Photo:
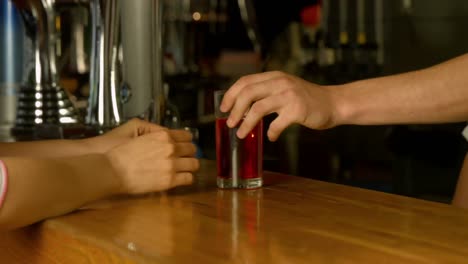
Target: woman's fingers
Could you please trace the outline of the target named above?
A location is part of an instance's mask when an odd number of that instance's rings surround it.
[[[185,130],[182,130],[176,129],[174,130],[169,130],[170,135],[172,139],[176,142],[191,142],[193,138],[193,137],[191,133]]]
[[[184,185],[190,185],[193,181],[193,174],[189,172],[181,172],[174,174],[174,175],[171,182],[171,188]]]
[[[174,160],[174,168],[175,172],[179,173],[180,172],[194,172],[198,170],[200,166],[199,161],[198,159],[194,158],[178,158]]]
[[[165,129],[165,128],[159,125],[146,121],[142,120],[138,118],[133,118],[121,127],[127,126],[129,129],[136,130],[136,135],[139,136],[150,133]]]
[[[179,157],[191,157],[195,156],[196,152],[196,147],[194,144],[190,143],[185,143],[176,143],[175,146],[175,155]]]
[[[164,127],[159,127],[159,128],[151,130],[139,131],[137,136],[144,137],[148,136],[157,138],[159,140],[164,141],[185,142],[191,142],[192,140],[192,134],[189,132],[185,130],[179,129],[168,129]]]

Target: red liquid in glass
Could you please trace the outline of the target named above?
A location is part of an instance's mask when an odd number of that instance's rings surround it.
[[[263,123],[261,120],[252,131],[242,140],[238,139],[239,164],[238,164],[240,179],[252,179],[261,177],[263,161]],[[231,138],[230,131],[233,131],[226,124],[227,118],[218,118],[216,121],[216,143],[217,167],[218,177],[225,178],[231,178]]]

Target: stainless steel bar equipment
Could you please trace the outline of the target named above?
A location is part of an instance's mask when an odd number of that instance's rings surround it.
[[[97,128],[101,132],[112,128],[132,118],[137,117],[161,124],[163,119],[165,104],[165,100],[163,92],[163,71],[162,58],[163,54],[162,39],[163,29],[162,16],[163,0],[142,1],[122,0],[92,0],[91,5],[93,32],[92,55],[90,78],[90,95],[86,123]]]
[[[56,52],[57,34],[55,24],[56,20],[56,16],[54,8],[55,0],[45,0],[39,1],[31,0],[27,0],[22,8],[22,15],[27,33],[32,40],[32,47],[33,67],[30,67],[25,74],[25,82],[18,94],[18,102],[15,128],[14,130],[16,134],[28,133],[40,127],[50,125],[57,127],[56,128],[79,123],[79,117],[74,107],[65,91],[60,87],[57,66]]]

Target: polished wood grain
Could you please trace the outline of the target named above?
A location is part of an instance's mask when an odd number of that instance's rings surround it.
[[[215,163],[204,160],[196,182],[193,186],[176,189],[167,193],[128,198],[118,198],[92,205],[87,209],[53,219],[22,229],[0,235],[0,263],[468,263],[468,211],[447,205],[367,190],[274,173],[265,172],[266,186],[256,190],[218,190],[215,185]]]

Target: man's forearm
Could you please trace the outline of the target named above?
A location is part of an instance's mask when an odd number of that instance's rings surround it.
[[[397,75],[359,81],[339,86],[330,87],[334,96],[337,109],[337,124],[375,125],[382,124],[411,124],[459,122],[468,120],[468,55],[464,55],[433,67],[418,71]]]
[[[56,159],[3,158],[7,166],[9,177],[7,195],[3,206],[0,210],[0,230],[9,229],[30,224],[43,219],[72,211],[87,203],[120,192],[120,186],[110,163],[104,155],[95,154],[82,156]]]

